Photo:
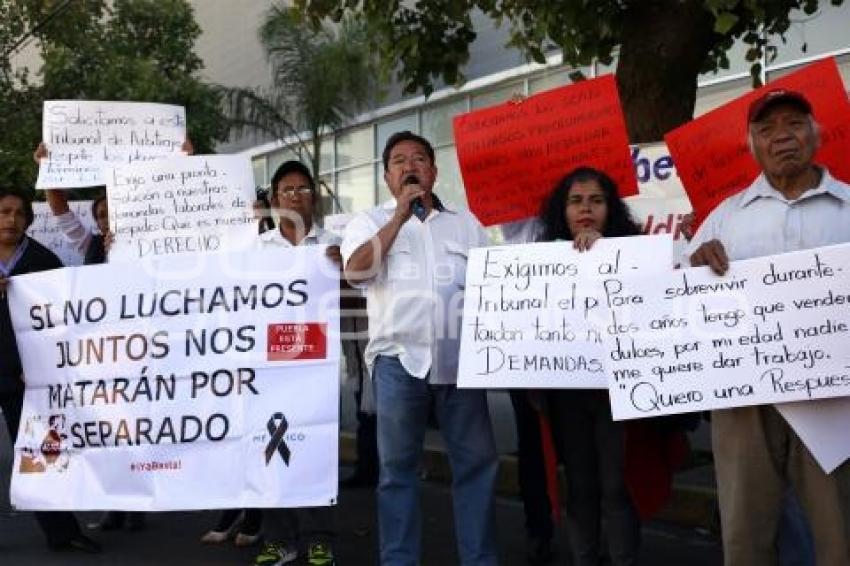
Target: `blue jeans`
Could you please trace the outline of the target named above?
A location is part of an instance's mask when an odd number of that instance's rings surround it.
[[[429,406],[433,399],[437,419],[446,445],[453,478],[452,487],[455,528],[460,562],[464,565],[497,565],[493,518],[493,491],[498,468],[498,462],[485,391],[460,389],[452,385],[431,385],[424,379],[419,379],[408,374],[396,357],[379,356],[375,363],[373,374],[377,405],[377,427],[380,470],[378,497],[380,560],[381,565],[402,566],[419,564],[421,540],[421,513],[419,501],[419,472]]]

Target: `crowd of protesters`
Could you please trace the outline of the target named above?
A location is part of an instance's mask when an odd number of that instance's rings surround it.
[[[487,234],[470,212],[441,199],[434,190],[438,174],[433,147],[425,138],[405,130],[388,138],[382,156],[383,176],[393,198],[352,218],[342,238],[322,229],[313,218],[318,191],[309,169],[297,161],[286,162],[275,171],[265,207],[278,221],[264,220],[256,249],[322,245],[340,269],[342,288],[352,296],[365,296],[369,342],[345,344],[345,364],[357,377],[363,447],[353,485],[376,485],[380,564],[418,565],[421,555],[420,469],[426,428],[433,416],[444,441],[452,473],[452,494],[458,557],[463,565],[490,565],[499,562],[493,513],[498,460],[485,390],[457,388],[460,310],[450,308],[456,295],[463,292],[469,250],[488,245]],[[629,435],[629,425],[613,420],[607,390],[511,391],[517,427],[520,490],[525,508],[529,563],[544,564],[554,560],[556,545],[577,566],[632,566],[639,563],[642,523],[659,505],[646,501],[641,484],[630,480],[626,449],[630,442],[677,442],[698,423],[692,419],[638,422],[653,434]],[[777,565],[784,515],[803,526],[794,536],[811,541],[807,564],[846,566],[850,561],[850,463],[825,474],[792,428],[772,405],[716,410],[710,415],[725,564],[729,566]],[[708,266],[719,275],[725,273],[731,261],[850,242],[850,188],[812,160],[820,140],[815,110],[801,93],[772,89],[751,104],[747,118],[749,148],[762,171],[753,184],[720,204],[696,230],[682,265]],[[565,173],[543,204],[538,218],[503,229],[509,243],[568,240],[580,254],[589,251],[602,238],[636,236],[640,230],[609,175],[584,165]],[[237,545],[264,542],[254,562],[259,566],[277,566],[303,558],[311,565],[333,564],[335,528],[332,507],[304,509],[230,510],[201,540],[215,544],[235,537]],[[61,267],[55,255],[25,234],[33,219],[32,203],[20,193],[0,188],[0,403],[12,438],[16,437],[25,380],[11,323],[5,289],[17,275]],[[90,263],[106,261],[109,246],[106,201],[98,198],[91,207],[99,232],[88,233],[73,216],[61,191],[49,191],[47,198],[62,227]],[[96,552],[99,545],[83,534],[72,513],[36,513],[51,549]],[[568,540],[554,541],[553,517],[560,517],[560,500],[551,497],[547,453],[563,464],[566,482],[564,507]],[[111,514],[103,518],[100,528],[143,527],[144,516]],[[365,328],[367,320],[343,321]]]

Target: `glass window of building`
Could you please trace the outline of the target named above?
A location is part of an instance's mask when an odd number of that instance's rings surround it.
[[[374,165],[377,192],[377,202],[381,203],[389,200],[392,196],[384,180],[384,171],[382,162],[380,161]]]
[[[397,132],[408,130],[415,133],[419,132],[418,123],[418,117],[416,113],[411,113],[398,116],[382,121],[377,124],[377,142],[375,146],[375,155],[379,160],[387,140],[391,135]]]
[[[441,199],[451,203],[456,206],[464,208],[468,207],[463,183],[458,163],[456,150],[454,145],[435,150],[436,163],[438,170],[437,180],[434,189]]]
[[[349,129],[336,136],[336,166],[338,169],[370,162],[373,158],[373,129],[371,125],[367,125],[361,127]],[[333,144],[327,144],[332,148]]]
[[[337,172],[336,181],[337,193],[342,208],[341,212],[349,213],[362,211],[375,206],[375,185],[373,164],[364,165]]]
[[[269,177],[267,171],[267,160],[265,156],[263,156],[252,159],[252,166],[255,183],[255,186],[260,187],[265,187],[268,183]]]
[[[454,116],[467,112],[467,98],[456,98],[456,99],[426,108],[422,113],[422,135],[432,143],[435,147],[447,144],[454,143],[452,121]]]
[[[323,173],[331,171],[334,169],[334,135],[326,135],[321,138],[320,149],[320,171]]]

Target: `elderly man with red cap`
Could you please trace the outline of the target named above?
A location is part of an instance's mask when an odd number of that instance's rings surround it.
[[[749,187],[725,200],[709,216],[692,239],[690,261],[693,266],[709,265],[718,275],[726,272],[731,261],[850,242],[850,185],[840,182],[812,160],[819,144],[819,131],[810,103],[800,92],[772,89],[751,104],[748,114],[748,143],[763,172]],[[817,565],[850,565],[850,461],[828,474],[824,472],[795,432],[773,405],[765,405],[713,411],[712,432],[726,566],[764,566],[777,564],[775,541],[783,494],[789,485],[802,503],[814,536]]]

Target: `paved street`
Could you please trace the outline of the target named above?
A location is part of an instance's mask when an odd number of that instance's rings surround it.
[[[10,451],[7,437],[4,429],[0,434],[0,477],[3,492],[0,496],[0,562],[3,566],[128,565],[154,564],[163,566],[189,565],[250,564],[256,549],[237,549],[231,544],[204,546],[198,542],[200,535],[215,522],[217,512],[163,513],[149,515],[149,528],[140,532],[93,533],[93,537],[103,544],[104,554],[97,556],[50,552],[46,550],[41,533],[30,513],[11,513],[8,503],[8,481],[10,466]],[[339,533],[336,546],[339,565],[368,565],[376,562],[376,517],[374,493],[368,489],[341,492],[337,516]],[[720,563],[719,546],[715,539],[691,530],[653,522],[644,528],[644,551],[642,564],[648,566],[665,565],[714,566]],[[424,513],[423,564],[441,566],[457,564],[451,525],[451,502],[448,488],[442,484],[426,483],[423,492]],[[523,511],[519,502],[512,498],[500,498],[497,507],[498,540],[501,563],[505,565],[524,565]],[[84,522],[94,521],[99,514],[80,514]],[[342,469],[341,478],[349,471]],[[559,540],[564,541],[562,528]],[[569,564],[565,558],[560,564]]]
[[[145,531],[101,533],[92,535],[104,545],[104,554],[94,557],[76,554],[56,554],[45,550],[41,533],[29,514],[4,515],[0,519],[0,563],[13,566],[92,565],[198,565],[251,564],[254,549],[237,549],[231,544],[204,546],[197,542],[199,537],[215,520],[215,512],[163,513],[150,516],[149,526]],[[668,565],[713,566],[720,563],[718,543],[689,530],[653,523],[644,529],[644,565]],[[340,531],[337,543],[338,562],[343,565],[374,564],[376,543],[374,499],[370,491],[343,492],[338,514]],[[423,564],[444,566],[457,563],[450,520],[451,514],[450,500],[446,487],[429,484],[424,491],[425,521]],[[524,539],[522,525],[522,510],[517,501],[501,499],[497,508],[501,564],[524,565]],[[83,514],[83,518],[92,519],[97,515]]]

